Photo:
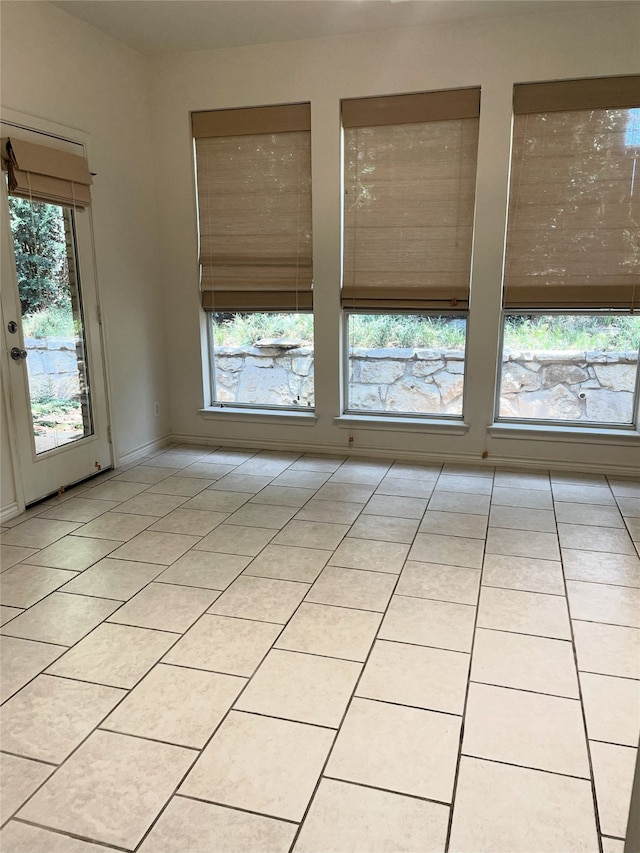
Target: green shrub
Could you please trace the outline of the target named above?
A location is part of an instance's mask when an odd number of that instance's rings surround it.
[[[424,317],[412,315],[354,315],[350,319],[350,344],[354,347],[376,348],[381,347],[439,347],[459,349],[464,348],[464,328],[437,317]],[[251,345],[263,338],[286,337],[313,343],[313,317],[309,314],[250,313],[252,314],[214,315],[213,331],[215,346],[232,346]]]
[[[37,311],[22,318],[24,336],[40,339],[50,337],[75,337],[78,331],[78,325],[75,321],[70,307],[62,307],[56,306]]]
[[[413,347],[463,350],[465,343],[465,324],[454,318],[446,319],[439,317],[426,317],[414,315],[366,315],[352,314],[349,320],[349,329],[350,345],[355,348],[377,348],[394,347],[409,348]]]
[[[32,400],[31,408],[34,426],[53,428],[60,425],[63,421],[70,429],[82,429],[82,414],[80,401],[74,398],[68,399],[57,398],[49,394],[43,394]]]
[[[629,352],[640,348],[640,317],[615,315],[551,316],[530,315],[526,316],[508,316],[505,325],[505,348],[510,349],[564,349],[593,351],[600,350]],[[352,314],[349,320],[350,346],[354,348],[416,347],[440,349],[463,350],[465,343],[465,326],[462,318],[434,316],[374,314],[370,315]],[[233,346],[252,345],[261,338],[284,337],[313,343],[313,320],[310,314],[251,313],[216,315],[213,326],[215,346]]]
[[[77,399],[72,398],[66,399],[54,397],[48,394],[44,394],[32,400],[31,408],[34,415],[44,415],[59,412],[70,412],[76,410],[80,411],[81,405]]]
[[[508,316],[505,325],[505,347],[511,349],[561,349],[592,351],[602,350],[627,352],[637,350],[640,346],[640,317],[630,316],[597,316],[593,315],[573,316],[533,316]]]
[[[214,336],[214,342],[216,346],[228,346],[253,345],[256,341],[266,338],[291,338],[301,340],[313,344],[313,316],[309,314],[301,314],[251,313],[229,315],[215,314],[213,326]]]

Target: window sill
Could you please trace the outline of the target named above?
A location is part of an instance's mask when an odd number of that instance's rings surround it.
[[[274,409],[257,409],[226,407],[207,407],[199,410],[199,414],[205,419],[218,420],[287,424],[302,426],[314,426],[318,419],[314,411],[295,412],[287,410],[281,411]]]
[[[376,418],[371,415],[363,415],[345,414],[334,419],[334,423],[338,428],[349,429],[360,428],[374,430],[401,432],[416,432],[436,434],[463,435],[468,431],[468,425],[462,421],[454,420],[393,417]]]
[[[640,432],[635,429],[616,429],[600,427],[588,428],[579,428],[557,425],[542,425],[506,423],[494,423],[488,427],[488,434],[492,437],[511,439],[530,439],[543,441],[577,443],[589,444],[632,445],[640,443]]]

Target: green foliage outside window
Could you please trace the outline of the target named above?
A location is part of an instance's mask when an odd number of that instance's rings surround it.
[[[509,349],[548,349],[593,351],[600,350],[630,352],[637,351],[640,345],[640,320],[637,316],[607,315],[521,315],[508,317],[505,326],[505,347]],[[419,347],[439,349],[464,349],[465,320],[450,317],[382,314],[372,315],[351,314],[349,319],[350,333],[350,346],[358,348]],[[215,346],[249,346],[264,338],[285,337],[303,341],[309,344],[313,342],[313,322],[310,314],[249,313],[240,314],[217,315],[213,325]]]
[[[54,308],[70,310],[65,230],[62,209],[58,206],[10,196],[9,201],[12,233],[14,240],[17,279],[23,316]]]

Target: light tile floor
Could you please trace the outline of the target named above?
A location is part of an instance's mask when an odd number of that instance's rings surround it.
[[[108,473],[29,510],[3,527],[1,724],[2,853],[96,853],[114,849],[152,853],[484,853],[622,850],[640,727],[640,487],[629,479],[545,471],[535,472],[176,445],[125,470]]]

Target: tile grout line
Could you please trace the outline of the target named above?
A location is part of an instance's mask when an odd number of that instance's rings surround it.
[[[59,765],[54,762],[24,754],[3,748],[0,751],[0,755],[6,755],[30,761],[53,768],[57,768]]]
[[[589,780],[590,784],[593,808],[593,814],[599,853],[603,853],[603,844],[598,802],[595,784],[595,778],[587,725],[586,714],[584,703],[575,635],[567,584],[564,566],[563,549],[560,547],[560,558],[565,597],[572,649],[573,659],[575,670],[583,729],[588,766],[590,776]],[[559,530],[557,535],[560,542]]]
[[[450,809],[452,805],[445,801],[435,799],[416,794],[395,790],[357,781],[343,779],[338,777],[325,774],[322,778],[350,786],[353,786],[369,790],[380,791],[401,797],[425,803],[430,803]]]
[[[551,776],[577,780],[584,782],[590,782],[587,776],[580,776],[573,774],[533,766],[525,764],[516,764],[509,761],[463,752],[463,756],[476,760],[509,767],[528,770],[538,773],[542,773]]]
[[[482,590],[482,579],[484,575],[484,565],[487,554],[486,549],[489,528],[488,525],[484,541],[482,565],[480,572],[480,582],[477,595],[477,602],[475,610],[473,631],[469,653],[469,666],[467,676],[467,681],[463,706],[458,748],[451,797],[451,804],[445,840],[444,853],[448,853],[450,847],[454,816],[462,758],[462,750],[464,738],[472,671],[473,663],[473,655],[479,615]],[[495,472],[491,483],[490,502],[495,486]]]
[[[287,818],[253,810],[217,800],[208,800],[202,797],[198,797],[177,792],[173,795],[179,798],[216,806],[225,809],[230,809],[245,814],[251,814],[256,816],[274,821],[287,823],[297,827],[299,825],[297,821]]]
[[[155,743],[197,753],[192,764],[200,757],[201,752],[201,748],[193,745],[171,741],[131,732],[122,729],[108,728],[105,724],[106,718],[96,726],[92,733],[99,732],[104,732],[151,743]],[[157,663],[145,676],[150,674],[156,668]],[[108,715],[109,716],[117,709],[116,705]],[[122,697],[122,704],[128,697],[128,693],[127,696]]]
[[[108,849],[113,850],[122,851],[122,853],[131,853],[130,849],[112,844],[104,841],[98,842],[94,839],[88,836],[84,836],[61,830],[18,817],[14,816],[3,824],[1,828],[6,828],[10,820],[26,826],[30,826],[37,829],[41,829],[64,838],[72,839],[91,844],[100,844]]]
[[[278,716],[273,714],[241,708],[234,707],[235,703],[240,697],[239,695],[228,711],[233,713],[270,720],[277,720],[297,724],[295,725],[310,727],[318,729],[337,735],[338,731],[337,727],[304,720],[296,719],[292,717]]]
[[[293,853],[303,827],[315,800],[322,780],[325,776],[325,771],[329,763],[343,725],[357,692],[361,680],[371,656],[390,605],[402,573],[402,568],[397,577],[381,619],[361,668],[338,726],[337,731],[322,767],[310,798],[308,802],[297,831],[293,837],[288,853]],[[407,556],[403,562],[403,569],[411,550],[410,547]],[[413,543],[417,534],[417,528],[413,538]],[[348,780],[342,780],[348,784]]]

